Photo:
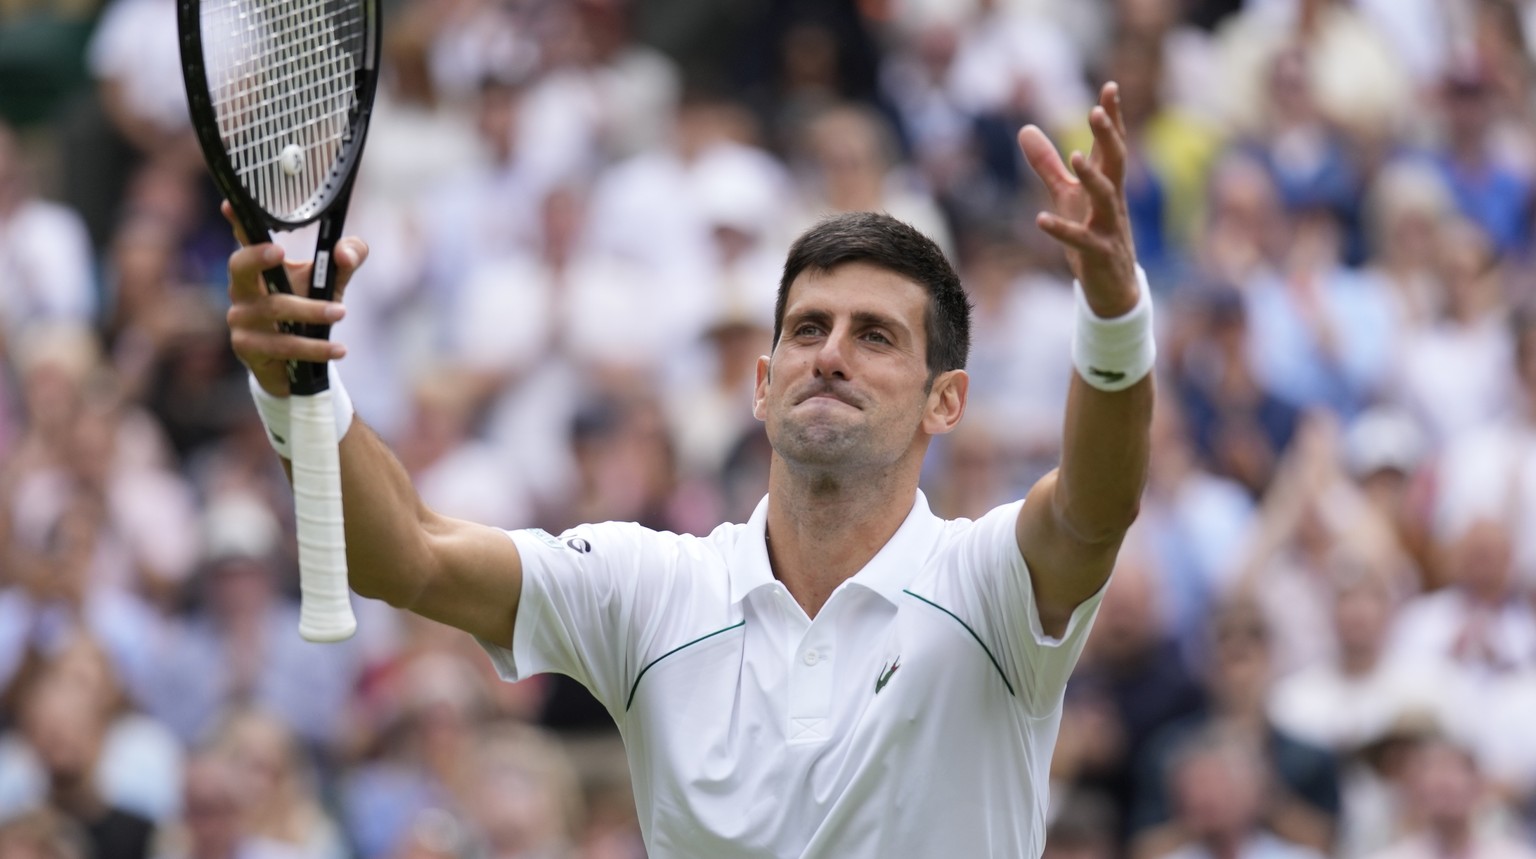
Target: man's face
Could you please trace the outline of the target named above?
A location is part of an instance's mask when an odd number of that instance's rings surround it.
[[[890,465],[915,449],[930,399],[924,322],[928,298],[925,288],[887,270],[865,263],[849,263],[828,271],[805,271],[792,283],[786,302],[781,337],[771,357],[759,361],[754,415],[764,422],[775,453],[788,462],[822,469],[847,470],[874,465]]]

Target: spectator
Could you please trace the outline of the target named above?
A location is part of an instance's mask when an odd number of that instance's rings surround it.
[[[447,514],[486,522],[510,524],[528,520],[532,509],[516,480],[505,474],[506,465],[495,449],[472,435],[476,403],[473,383],[450,372],[422,373],[422,379],[414,386],[412,411],[398,446],[400,460],[431,504],[439,505]]]
[[[96,788],[95,775],[107,729],[106,709],[81,688],[56,679],[41,683],[31,690],[22,713],[21,730],[48,775],[47,804],[80,825],[86,835],[93,859],[148,859],[155,825],[147,819],[110,804]]]
[[[1429,441],[1418,423],[1400,409],[1384,406],[1366,410],[1347,427],[1343,440],[1344,466],[1366,502],[1395,534],[1397,543],[1406,554],[1405,563],[1428,590],[1442,583],[1433,549],[1428,494],[1431,476],[1429,466]]]
[[[1389,571],[1371,566],[1365,558],[1350,557],[1342,546],[1330,572],[1335,594],[1333,617],[1337,656],[1306,667],[1278,681],[1267,706],[1274,725],[1300,739],[1348,755],[1383,737],[1400,718],[1418,712],[1447,711],[1451,704],[1444,692],[1453,686],[1449,677],[1437,676],[1432,663],[1401,659],[1388,649],[1390,631],[1402,600],[1402,581]]]
[[[1327,751],[1286,734],[1270,722],[1266,707],[1272,672],[1269,650],[1269,631],[1257,605],[1236,599],[1218,609],[1210,623],[1211,647],[1206,673],[1207,708],[1166,727],[1148,744],[1139,763],[1132,847],[1134,854],[1153,856],[1196,838],[1238,839],[1225,846],[1234,850],[1258,823],[1284,840],[1317,852],[1331,851],[1340,805],[1336,759]],[[1243,767],[1254,781],[1223,785],[1211,765],[1179,778],[1178,753],[1182,741],[1203,731],[1229,735],[1258,761]],[[1231,808],[1222,807],[1219,822],[1200,819],[1205,798],[1224,795],[1244,800]],[[1208,786],[1199,785],[1202,771],[1214,781]],[[1178,815],[1194,812],[1197,819],[1181,821]]]
[[[465,836],[454,831],[467,806],[457,791],[463,784],[478,729],[488,716],[488,702],[482,677],[461,658],[445,654],[433,654],[414,660],[400,678],[398,708],[378,744],[359,764],[351,768],[340,785],[340,803],[349,839],[363,859],[378,859],[432,845],[451,850]]]
[[[799,155],[802,183],[801,209],[795,226],[807,225],[824,216],[834,212],[881,211],[907,222],[931,237],[953,259],[955,244],[942,212],[927,191],[914,183],[897,159],[896,141],[888,123],[872,109],[852,104],[829,107],[812,116],[802,131],[803,150]]]
[[[1159,588],[1156,599],[1186,662],[1195,663],[1194,655],[1204,649],[1206,619],[1213,603],[1231,587],[1232,561],[1249,538],[1254,521],[1255,504],[1246,489],[1235,480],[1211,472],[1198,457],[1179,406],[1164,397],[1155,408],[1152,431],[1152,456],[1149,478],[1136,531],[1144,535],[1146,562]]]
[[[236,764],[220,753],[203,750],[195,754],[188,763],[185,782],[182,820],[164,840],[156,859],[301,859],[305,854],[288,849],[278,842],[254,838],[248,827],[249,802],[241,773]]]
[[[97,792],[107,804],[159,823],[170,821],[179,809],[183,749],[176,738],[162,725],[135,709],[101,644],[79,634],[45,655],[35,650],[25,651],[26,659],[6,698],[23,705],[33,690],[54,683],[74,689],[106,714],[107,726],[98,760],[91,776]],[[49,776],[36,750],[27,743],[22,731],[0,737],[0,818],[45,802],[49,788]]]
[[[192,582],[198,589],[199,609],[168,629],[158,660],[148,707],[188,744],[203,742],[232,709],[251,703],[272,711],[305,740],[321,748],[336,741],[341,727],[341,711],[356,671],[356,652],[352,644],[320,648],[297,637],[298,608],[281,592],[277,551],[278,527],[270,511],[253,498],[234,496],[220,499],[204,513],[204,563]]]
[[[1120,843],[1129,835],[1136,784],[1136,762],[1142,759],[1154,737],[1169,725],[1205,709],[1205,693],[1187,667],[1178,642],[1168,625],[1151,554],[1146,548],[1146,531],[1137,529],[1115,572],[1116,587],[1107,593],[1083,659],[1069,686],[1062,736],[1058,740],[1053,767],[1074,767],[1073,749],[1080,751],[1081,767],[1072,780],[1078,786],[1094,789],[1112,804],[1106,826]]]
[[[1176,810],[1176,834],[1181,842],[1160,846],[1155,843],[1144,843],[1134,855],[1148,859],[1317,859],[1325,853],[1284,838],[1264,826],[1266,782],[1270,777],[1259,749],[1243,733],[1216,729],[1188,737],[1168,763],[1167,776]]]
[[[1396,298],[1401,326],[1411,334],[1431,322],[1441,310],[1441,295],[1439,262],[1444,246],[1440,240],[1442,229],[1456,209],[1449,187],[1432,167],[1412,160],[1397,160],[1381,167],[1371,182],[1364,205],[1365,229],[1369,270],[1387,281]]]
[[[230,765],[242,774],[246,829],[252,839],[267,842],[302,859],[346,859],[350,854],[338,826],[320,804],[316,775],[295,735],[277,718],[253,709],[232,713],[211,739],[211,748],[228,757]]]
[[[96,292],[91,265],[92,254],[84,223],[76,212],[60,204],[37,198],[29,180],[29,172],[15,132],[0,119],[0,333],[6,349],[19,349],[24,331],[39,325],[66,324],[89,325],[97,312]]]
[[[1421,829],[1395,845],[1373,855],[1373,859],[1424,859],[1454,856],[1470,859],[1530,859],[1536,852],[1522,839],[1503,833],[1487,823],[1487,789],[1476,760],[1468,750],[1445,738],[1432,738],[1419,743],[1409,754],[1405,775],[1407,798]]]
[[[1206,191],[1206,175],[1223,142],[1216,126],[1165,97],[1168,65],[1177,68],[1177,60],[1169,57],[1169,44],[1162,37],[1124,32],[1111,43],[1103,74],[1106,79],[1122,81],[1122,104],[1136,155],[1133,164],[1135,182],[1128,188],[1139,257],[1147,260],[1145,267],[1162,281],[1178,277],[1182,263],[1179,252],[1195,236]]]
[[[1486,421],[1452,439],[1440,448],[1435,467],[1436,483],[1433,501],[1433,524],[1436,546],[1444,553],[1480,518],[1506,521],[1512,546],[1516,577],[1521,589],[1536,585],[1536,534],[1531,526],[1531,516],[1536,515],[1536,472],[1531,471],[1536,453],[1525,442],[1536,415],[1536,314],[1522,306],[1510,315],[1514,397],[1499,419]]]
[[[572,855],[583,813],[577,772],[555,739],[531,727],[508,724],[490,727],[471,750],[467,790],[469,818],[483,838],[485,854],[502,859],[551,859]]]
[[[973,117],[991,119],[989,124],[1001,129],[1014,129],[1029,121],[1049,128],[1060,128],[1076,123],[1091,99],[1085,76],[1085,64],[1075,44],[1058,22],[1032,11],[991,0],[981,0],[974,15],[964,22],[957,60],[949,74],[949,86],[957,102]]]
[[[1449,67],[1441,85],[1440,96],[1444,126],[1442,143],[1431,155],[1432,163],[1441,171],[1462,213],[1476,223],[1490,237],[1498,253],[1505,254],[1524,249],[1528,243],[1532,186],[1530,171],[1519,169],[1495,147],[1496,95],[1489,70],[1476,58]]]
[[[1450,578],[1447,588],[1418,596],[1406,606],[1394,632],[1393,651],[1402,658],[1419,662],[1448,661],[1475,682],[1486,682],[1536,663],[1536,612],[1516,583],[1512,557],[1512,539],[1508,525],[1495,519],[1475,520],[1450,547],[1446,570]]]
[[[1410,324],[1402,338],[1401,364],[1396,383],[1402,402],[1420,417],[1437,441],[1447,442],[1466,431],[1492,423],[1505,415],[1513,386],[1507,368],[1512,359],[1513,344],[1509,327],[1509,308],[1504,293],[1504,270],[1487,235],[1469,220],[1445,219],[1434,233],[1425,237],[1427,253],[1433,254],[1434,266],[1426,286],[1430,287],[1428,315],[1416,325]]]
[[[1251,131],[1259,126],[1266,74],[1275,55],[1299,43],[1309,56],[1308,77],[1323,113],[1349,130],[1352,139],[1369,141],[1389,134],[1410,111],[1411,83],[1403,63],[1384,36],[1352,3],[1341,0],[1270,0],[1243,4],[1242,11],[1223,21],[1215,33],[1216,51],[1214,78],[1223,82],[1219,96],[1224,118],[1234,127]]]
[[[1012,235],[996,229],[976,232],[965,252],[965,278],[974,309],[971,358],[967,366],[971,379],[972,421],[993,437],[1004,460],[996,478],[1011,490],[1023,491],[1059,459],[1059,431],[1071,370],[1067,365],[1070,352],[1070,319],[1074,306],[1070,283],[1055,272],[1041,270],[1032,264],[1028,249]]]
[[[1264,124],[1242,144],[1266,165],[1287,208],[1294,213],[1325,212],[1341,229],[1342,254],[1347,261],[1356,262],[1363,250],[1359,247],[1359,204],[1365,182],[1361,166],[1355,162],[1355,151],[1340,128],[1328,120],[1315,100],[1308,75],[1308,56],[1301,45],[1281,50],[1268,70]]]
[[[1248,360],[1253,351],[1252,314],[1239,294],[1230,288],[1216,287],[1201,297],[1198,321],[1201,326],[1196,342],[1181,358],[1175,381],[1177,396],[1196,451],[1213,472],[1243,485],[1254,498],[1262,494],[1273,477],[1282,452],[1287,448],[1297,427],[1299,412],[1293,405],[1277,396],[1255,373]]]
[[[1394,580],[1404,572],[1405,557],[1389,520],[1379,515],[1342,471],[1339,430],[1329,416],[1314,413],[1304,423],[1266,495],[1254,531],[1238,565],[1234,589],[1255,599],[1264,611],[1271,630],[1276,676],[1282,676],[1333,657],[1336,649],[1331,618],[1337,576],[1352,574],[1351,565],[1362,564]]]
[[[0,859],[91,859],[91,845],[79,827],[63,815],[48,809],[40,809],[35,811],[16,816],[0,824]]]
[[[95,87],[91,98],[71,107],[62,135],[63,160],[72,166],[63,179],[63,196],[84,217],[95,250],[107,247],[128,188],[138,170],[147,163],[159,160],[189,174],[200,163],[183,92],[178,46],[175,37],[175,4],[169,0],[110,0],[92,36],[86,56]]]

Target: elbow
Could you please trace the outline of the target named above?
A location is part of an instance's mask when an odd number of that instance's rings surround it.
[[[384,602],[394,608],[409,611],[414,610],[438,573],[433,527],[434,520],[427,518],[426,508],[421,508],[418,527],[412,528],[409,524],[399,523],[384,529],[364,530],[348,534],[348,578],[351,589],[360,596]],[[382,530],[394,536],[392,540],[380,540],[377,535]]]
[[[414,608],[426,584],[400,570],[380,570],[378,563],[349,564],[349,582],[353,592],[362,597],[383,602],[394,608],[408,611]]]
[[[1139,516],[1141,503],[1139,495],[1119,504],[1097,504],[1090,510],[1072,510],[1068,505],[1057,510],[1057,519],[1060,527],[1072,536],[1075,541],[1086,546],[1101,546],[1118,545]]]
[[[349,569],[349,578],[352,589],[357,595],[369,599],[382,601],[396,608],[406,608],[402,589],[389,587],[378,576],[368,575],[360,575],[358,569],[354,566]]]

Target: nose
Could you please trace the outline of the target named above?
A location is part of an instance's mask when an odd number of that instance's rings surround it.
[[[835,330],[824,339],[816,352],[813,368],[814,375],[818,378],[833,378],[845,380],[849,378],[848,371],[849,367],[847,350],[849,346],[847,334],[841,330]]]

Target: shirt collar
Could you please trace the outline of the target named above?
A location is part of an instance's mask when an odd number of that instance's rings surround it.
[[[903,523],[876,555],[848,581],[852,584],[864,587],[895,603],[926,560],[941,531],[942,521],[932,513],[924,494],[918,489],[911,509]],[[754,590],[775,584],[766,548],[766,530],[769,500],[765,495],[749,518],[731,553],[729,567],[731,603],[738,603]]]

